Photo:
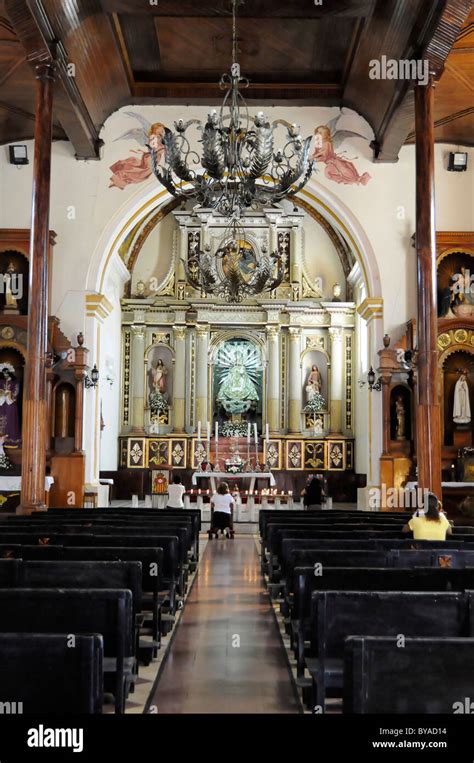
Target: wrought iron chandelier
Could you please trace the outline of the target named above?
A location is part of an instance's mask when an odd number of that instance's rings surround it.
[[[276,253],[269,253],[265,243],[260,248],[260,252],[248,241],[238,219],[233,217],[221,240],[219,248],[213,254],[210,245],[206,244],[203,251],[196,248],[190,255],[184,265],[188,282],[193,288],[233,303],[241,302],[247,297],[274,290],[282,283],[286,266],[285,258]]]
[[[205,124],[199,119],[179,120],[174,123],[174,131],[164,126],[158,134],[150,135],[149,142],[153,172],[161,184],[175,197],[195,198],[201,207],[212,209],[227,217],[239,217],[245,209],[272,205],[297,192],[308,182],[313,169],[313,162],[310,158],[311,137],[303,139],[298,125],[279,119],[270,123],[261,110],[251,119],[244,99],[238,85],[247,87],[249,83],[241,74],[237,56],[236,9],[239,0],[232,0],[232,63],[230,73],[222,75],[219,86],[226,91],[219,113],[212,109]],[[191,126],[198,131],[197,143],[202,143],[201,158],[186,135]],[[281,148],[274,148],[274,133],[279,127],[286,128],[286,135]]]

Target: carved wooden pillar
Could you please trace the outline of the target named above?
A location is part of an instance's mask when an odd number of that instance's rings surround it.
[[[436,260],[434,172],[434,135],[433,112],[434,91],[431,79],[427,85],[416,84],[415,89],[416,167],[416,238],[418,290],[417,335],[418,358],[417,365],[418,376],[417,393],[417,446],[418,486],[422,489],[429,489],[441,499],[441,469],[440,414],[438,387]]]
[[[23,407],[21,503],[16,512],[23,514],[45,509],[46,433],[47,406],[46,395],[46,363],[48,320],[48,256],[50,189],[54,71],[54,62],[47,62],[37,65],[37,79],[31,232],[30,251],[27,357],[25,365]]]
[[[389,452],[390,432],[391,426],[390,395],[391,374],[381,374],[382,392],[383,418],[383,448],[382,455],[387,455]]]
[[[51,447],[51,442],[53,433],[52,430],[52,391],[55,375],[51,368],[48,368],[46,372],[46,411],[45,434],[45,442],[46,454],[50,455]]]
[[[78,346],[75,350],[74,371],[76,397],[75,400],[75,415],[74,438],[74,453],[79,454],[84,454],[83,443],[84,402],[84,381],[87,373],[89,349],[83,347],[84,338],[81,332],[77,338]]]

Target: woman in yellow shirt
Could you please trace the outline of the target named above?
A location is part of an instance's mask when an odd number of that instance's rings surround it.
[[[446,536],[452,534],[452,528],[448,520],[445,515],[441,510],[442,504],[433,493],[429,493],[427,497],[427,508],[426,513],[413,516],[409,522],[404,526],[402,531],[406,533],[412,531],[414,540],[446,540]]]

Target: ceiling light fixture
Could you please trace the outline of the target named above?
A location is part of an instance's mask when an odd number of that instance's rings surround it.
[[[244,99],[238,85],[247,87],[249,83],[241,74],[237,56],[236,9],[239,0],[232,0],[232,62],[230,74],[223,74],[219,84],[226,92],[219,112],[211,110],[205,124],[199,119],[179,120],[174,123],[175,131],[165,127],[159,133],[151,135],[149,141],[153,172],[161,184],[175,197],[194,197],[200,206],[212,209],[227,217],[240,217],[245,209],[270,206],[301,190],[310,178],[314,164],[310,157],[311,136],[303,140],[298,125],[279,119],[270,123],[261,110],[251,119]],[[191,126],[200,133],[197,142],[202,144],[202,155],[197,153],[187,135]],[[278,127],[286,128],[286,136],[279,149],[274,147],[274,133]]]

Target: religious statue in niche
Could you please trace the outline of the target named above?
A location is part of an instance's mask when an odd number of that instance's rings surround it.
[[[232,365],[222,379],[217,397],[218,402],[223,406],[226,411],[232,414],[241,414],[249,410],[253,402],[257,402],[259,398],[257,389],[245,367],[243,360],[243,356],[241,352],[237,352]]]
[[[158,162],[161,161],[164,151],[162,141],[165,131],[165,126],[161,123],[151,123],[139,113],[130,111],[123,114],[136,120],[142,126],[130,129],[114,140],[132,140],[139,144],[140,149],[130,149],[135,156],[120,160],[111,165],[110,169],[113,173],[110,179],[109,188],[113,187],[123,190],[127,185],[132,184],[142,183],[152,174],[150,146],[157,151]]]
[[[467,379],[468,369],[463,369],[455,386],[454,393],[453,416],[453,422],[460,425],[465,424],[469,424],[471,421],[471,414],[469,394],[469,387]]]
[[[310,402],[317,394],[321,393],[322,383],[322,378],[318,368],[316,364],[313,364],[307,380],[306,388],[307,402]]]
[[[328,179],[340,184],[351,184],[366,185],[372,177],[366,172],[360,174],[351,160],[341,156],[344,152],[336,153],[336,149],[348,138],[356,137],[368,140],[366,136],[353,130],[337,129],[337,125],[343,114],[341,110],[341,114],[325,125],[319,125],[314,132],[314,149],[311,159],[316,162],[322,162],[325,166],[324,174]]]
[[[4,437],[3,443],[5,447],[15,448],[19,446],[21,441],[18,410],[19,384],[16,379],[14,367],[9,363],[4,363],[0,368],[0,437]]]
[[[406,440],[406,413],[404,401],[401,395],[398,395],[395,401],[396,432],[396,440],[402,441]]]
[[[438,266],[437,274],[438,284],[438,317],[449,319],[474,318],[474,258],[464,252],[454,252],[442,259]]]
[[[152,415],[153,416],[163,414],[168,410],[169,406],[166,394],[167,390],[167,376],[169,372],[161,357],[156,362],[156,363],[151,372],[151,377],[152,389],[149,395],[149,405]]]
[[[262,362],[260,350],[253,342],[247,339],[231,339],[224,342],[217,351],[213,368],[213,410],[215,421],[219,422],[219,431],[224,436],[246,436],[249,424],[257,426],[257,430],[261,430],[262,404]]]
[[[163,394],[166,392],[166,376],[168,375],[168,371],[161,358],[159,358],[152,372],[153,385],[153,389]]]
[[[4,312],[13,313],[19,313],[17,298],[21,296],[20,291],[20,286],[19,281],[21,277],[16,271],[14,263],[10,261],[3,277],[5,286],[5,303]]]
[[[303,410],[305,413],[310,414],[309,420],[316,436],[316,431],[321,425],[320,418],[317,414],[326,408],[326,402],[321,392],[323,380],[317,365],[313,363],[310,370],[305,387],[306,397],[306,404]]]

